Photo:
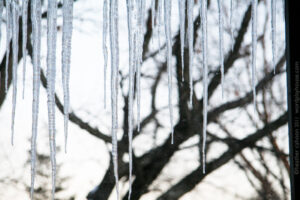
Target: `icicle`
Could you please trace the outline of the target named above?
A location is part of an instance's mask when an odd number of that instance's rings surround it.
[[[233,0],[230,0],[230,27],[231,41],[231,50],[233,51],[234,40],[233,29],[232,19],[233,15]]]
[[[154,31],[155,25],[155,1],[157,0],[152,0],[151,5],[151,18],[152,32]]]
[[[252,0],[252,17],[251,15],[252,21],[252,49],[251,53],[252,59],[252,82],[253,98],[253,102],[254,110],[256,110],[255,106],[256,100],[256,91],[255,87],[256,83],[256,56],[257,38],[257,0]]]
[[[276,65],[275,61],[276,55],[276,0],[271,0],[271,21],[272,37],[272,61],[274,72],[275,75]]]
[[[106,109],[106,88],[107,64],[108,56],[107,43],[106,45],[107,40],[108,22],[109,18],[108,17],[108,4],[107,0],[104,0],[103,3],[103,43],[102,47],[103,51],[104,65],[104,108]]]
[[[224,63],[223,46],[223,2],[222,0],[218,0],[218,6],[219,24],[219,55],[221,70],[221,77],[222,95],[222,99],[224,95]]]
[[[167,64],[168,74],[168,78],[169,102],[169,106],[170,122],[172,138],[171,142],[173,145],[173,117],[172,98],[172,65],[171,61],[172,57],[172,47],[171,28],[171,18],[170,20],[171,12],[171,0],[165,0],[164,3],[164,17],[165,25],[164,23],[165,28],[165,32],[167,51]]]
[[[13,146],[14,140],[14,124],[16,107],[17,91],[17,77],[18,57],[18,46],[19,26],[19,9],[17,1],[13,0],[12,3],[12,38],[13,58],[13,66],[12,64],[13,78],[12,76],[13,85],[12,110],[12,120],[11,129],[12,133],[11,138],[11,143]]]
[[[11,20],[12,22],[11,15],[11,0],[6,0],[6,57],[5,74],[5,91],[7,94],[8,88],[8,76],[9,76],[8,72],[8,68],[10,52],[10,48],[11,32]]]
[[[56,48],[57,26],[57,4],[56,0],[49,0],[48,3],[47,27],[47,85],[48,107],[48,119],[50,148],[50,152],[52,171],[52,199],[54,199],[55,192],[56,176],[56,153],[55,130],[55,87],[56,65]]]
[[[193,47],[194,37],[194,31],[193,16],[194,0],[188,0],[188,39],[189,57],[189,78],[190,96],[190,107],[192,107],[193,89],[193,59],[194,51]]]
[[[3,10],[4,6],[3,4],[3,0],[0,0],[0,19],[2,19]],[[2,23],[2,20],[0,20],[0,45],[2,41],[2,31],[1,27]]]
[[[138,49],[137,47],[138,53],[137,57],[138,56],[137,60],[138,64],[136,65],[137,67],[136,73],[137,95],[137,126],[138,132],[140,129],[140,108],[141,92],[140,85],[141,85],[140,81],[141,73],[141,68],[143,60],[143,52],[144,34],[144,23],[145,5],[145,0],[141,0],[139,3],[138,16]]]
[[[26,66],[26,61],[27,53],[26,49],[27,41],[27,27],[28,9],[28,0],[23,0],[22,5],[22,46],[23,64],[23,89],[22,96],[24,100],[25,88],[25,84]]]
[[[41,41],[41,4],[40,0],[32,0],[31,5],[31,10],[32,32],[34,40],[32,40],[33,44],[33,57],[32,61],[33,65],[33,91],[32,114],[32,126],[31,149],[31,188],[30,192],[31,196],[31,199],[33,199],[34,186],[36,170],[35,165],[36,167],[36,146],[37,130],[38,124],[39,102],[40,79],[40,67],[41,63],[40,63]]]
[[[117,132],[118,126],[117,107],[118,101],[117,103],[118,89],[118,73],[119,57],[118,34],[118,0],[111,0],[110,3],[110,18],[109,22],[110,30],[110,36],[111,58],[111,96],[112,118],[112,156],[114,168],[114,173],[116,184],[117,199],[119,199],[119,190],[118,163],[118,149]]]
[[[129,109],[128,114],[128,128],[129,148],[128,152],[129,154],[129,193],[128,198],[129,200],[131,196],[132,182],[132,148],[133,128],[133,108],[134,78],[134,52],[134,32],[133,25],[134,27],[133,20],[133,14],[132,12],[133,8],[133,4],[132,0],[127,0],[127,14],[128,30],[129,50],[129,101],[128,105]]]
[[[202,157],[203,173],[205,173],[205,168],[206,152],[205,154],[206,148],[206,139],[207,119],[207,115],[208,87],[208,77],[207,58],[207,4],[206,0],[202,0],[201,7],[202,30],[202,44],[203,52],[202,50],[203,60],[203,108],[203,132]]]
[[[184,51],[185,33],[185,7],[186,3],[185,0],[178,0],[179,15],[180,27],[180,39],[181,57],[182,75],[182,81],[184,81]]]
[[[161,32],[160,34],[162,23],[162,6],[163,2],[162,1],[164,0],[158,0],[158,15],[156,19],[157,19],[157,25],[158,23],[157,28],[158,43],[159,53],[161,49]]]
[[[70,98],[69,91],[69,84],[70,68],[71,46],[72,37],[72,33],[73,9],[73,0],[64,0],[63,3],[63,26],[62,47],[62,81],[64,96],[64,121],[65,143],[65,152],[67,152],[67,141],[68,131],[69,111],[69,101],[70,103],[69,96]]]

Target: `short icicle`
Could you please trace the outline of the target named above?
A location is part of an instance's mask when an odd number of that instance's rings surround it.
[[[55,130],[55,87],[56,65],[56,50],[57,28],[57,0],[49,0],[48,3],[47,27],[47,86],[48,108],[48,119],[49,133],[50,153],[52,172],[52,199],[54,200],[55,196],[56,174],[56,143],[55,139],[56,135]]]
[[[10,43],[12,31],[11,22],[12,24],[11,11],[11,0],[5,0],[6,2],[6,57],[5,74],[5,91],[7,94],[8,88],[8,75],[9,77],[8,70],[9,61],[10,51]]]
[[[41,64],[40,60],[41,48],[41,1],[39,0],[32,0],[31,3],[31,9],[32,33],[34,38],[36,38],[33,42],[33,56],[32,60],[33,66],[33,91],[32,114],[32,126],[31,149],[31,184],[30,195],[32,200],[33,200],[34,188],[36,169],[36,147],[37,131],[38,123],[39,103],[40,81],[40,68]]]
[[[171,61],[172,57],[172,47],[171,28],[171,0],[164,0],[164,19],[165,25],[164,23],[165,30],[165,34],[167,50],[167,59],[168,79],[168,94],[169,92],[168,99],[169,113],[170,117],[171,135],[171,143],[173,144],[174,139],[173,134],[174,133],[173,126],[173,119],[172,96],[172,65]]]
[[[182,76],[182,81],[184,81],[184,56],[185,32],[185,23],[186,1],[184,0],[178,0],[179,15],[180,29],[180,46],[181,58]]]
[[[208,75],[207,56],[207,4],[206,0],[202,0],[201,7],[202,30],[202,44],[203,52],[202,50],[203,68],[203,135],[202,154],[202,163],[203,173],[205,173],[206,161],[206,139],[207,119],[207,114],[208,94]]]
[[[70,71],[71,49],[72,35],[73,23],[72,25],[73,19],[73,0],[64,0],[63,3],[63,26],[62,47],[62,81],[64,97],[64,122],[65,144],[65,152],[67,152],[68,127],[69,115],[69,107],[70,103],[69,86]]]
[[[118,34],[118,0],[111,0],[110,3],[110,13],[109,17],[110,17],[109,23],[110,33],[110,37],[111,59],[111,92],[112,126],[112,155],[114,170],[114,174],[115,178],[116,186],[117,199],[119,200],[119,187],[118,164],[118,142],[117,138],[118,120],[117,104],[118,104],[117,100],[118,92],[118,73],[119,57]]]
[[[252,22],[252,49],[251,53],[252,61],[252,82],[253,98],[253,102],[254,110],[256,110],[256,105],[255,107],[256,101],[256,91],[255,87],[256,83],[256,57],[257,39],[257,0],[252,0],[252,14],[251,18]]]
[[[25,78],[26,72],[26,66],[27,48],[27,29],[28,11],[28,0],[23,0],[22,5],[22,46],[23,64],[23,89],[22,96],[24,100],[25,90],[25,84],[26,76]]]
[[[12,36],[13,62],[12,69],[13,73],[12,77],[13,85],[12,108],[12,116],[11,133],[12,131],[11,138],[11,143],[13,146],[14,142],[14,125],[16,109],[17,91],[17,77],[18,57],[18,53],[19,47],[18,49],[19,43],[18,45],[19,33],[19,6],[17,1],[15,0],[13,0],[11,5],[12,11]]]
[[[272,62],[274,73],[275,75],[276,65],[275,61],[276,55],[276,0],[271,0],[271,23],[272,39]]]
[[[233,12],[233,0],[230,0],[230,28],[231,42],[231,49],[233,52],[234,44],[234,39],[233,26],[232,22]]]
[[[0,0],[0,16],[2,19],[3,10],[4,7],[3,0]],[[0,45],[2,41],[2,29],[0,28]],[[2,22],[2,20],[0,22],[0,26],[1,28]]]
[[[224,57],[223,53],[224,49],[223,40],[223,2],[222,0],[218,0],[218,7],[219,29],[219,58],[221,73],[221,79],[222,95],[222,99],[224,96]]]
[[[189,58],[189,82],[190,92],[190,96],[189,103],[191,108],[193,104],[192,100],[193,96],[193,66],[194,48],[193,50],[194,36],[193,12],[194,4],[194,0],[188,0],[188,40]]]

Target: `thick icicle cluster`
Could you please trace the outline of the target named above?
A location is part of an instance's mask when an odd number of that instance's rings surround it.
[[[8,88],[8,69],[10,58],[10,44],[12,48],[12,81],[13,87],[12,108],[11,141],[13,145],[14,129],[17,95],[17,76],[19,45],[19,18],[22,18],[22,43],[23,65],[23,98],[25,89],[26,62],[28,34],[28,20],[31,20],[32,28],[32,48],[33,82],[32,121],[31,156],[31,199],[33,195],[36,169],[36,142],[38,131],[39,100],[41,60],[41,0],[23,0],[21,6],[18,0],[5,0],[6,13],[6,39],[5,92]],[[134,128],[134,95],[136,91],[137,105],[137,130],[140,131],[141,83],[141,69],[143,61],[143,53],[146,6],[146,0],[127,0],[127,17],[129,49],[129,85],[128,89],[129,99],[128,124],[129,152],[129,199],[131,195],[132,173],[132,161],[133,157],[132,144]],[[119,200],[118,171],[118,142],[117,138],[118,126],[118,75],[119,71],[118,6],[118,0],[103,0],[103,38],[104,78],[104,104],[106,108],[106,77],[108,58],[107,34],[110,39],[111,74],[110,83],[111,88],[112,136],[112,159],[114,167],[114,173],[116,184],[117,196]],[[55,189],[56,161],[55,122],[55,95],[56,61],[57,19],[57,0],[48,0],[47,19],[47,84],[49,136],[51,165],[52,169],[52,199],[54,199]],[[174,139],[173,134],[172,80],[172,41],[171,20],[172,0],[151,0],[151,11],[152,34],[157,33],[160,51],[161,45],[160,37],[162,26],[165,38],[166,59],[168,78],[168,101],[172,143]],[[69,95],[69,87],[71,56],[71,49],[73,17],[73,0],[63,0],[62,14],[63,18],[62,37],[62,81],[64,101],[64,117],[65,151],[67,147],[68,125],[70,104]],[[190,106],[192,105],[193,89],[194,25],[194,0],[178,0],[180,43],[180,51],[182,71],[182,81],[184,77],[184,61],[185,39],[187,38],[189,65]],[[207,8],[207,0],[200,0],[200,6],[201,26],[202,36],[201,40],[203,71],[203,132],[202,157],[203,173],[205,173],[205,154],[207,122],[208,90],[208,63]],[[257,0],[252,0],[252,6],[252,85],[254,102],[256,101],[255,80],[257,33]],[[223,0],[218,0],[219,32],[219,56],[221,73],[222,93],[223,97],[224,72],[223,33]],[[271,0],[272,59],[275,73],[276,43],[276,0]],[[230,0],[230,28],[232,51],[233,49],[233,30],[232,26],[233,8],[233,1]],[[4,0],[0,0],[0,15],[2,15],[4,4]],[[29,5],[31,9],[30,19],[28,17],[28,9]]]

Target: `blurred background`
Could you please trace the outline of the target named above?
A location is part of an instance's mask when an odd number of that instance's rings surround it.
[[[274,74],[272,63],[271,34],[271,0],[258,0],[258,31],[256,81],[257,100],[254,104],[251,86],[251,0],[233,0],[233,12],[232,25],[234,38],[231,42],[230,15],[230,0],[222,0],[224,17],[224,60],[225,74],[224,95],[222,99],[220,67],[219,63],[218,6],[217,1],[208,1],[208,52],[209,86],[206,173],[202,173],[202,122],[203,74],[201,38],[201,19],[199,15],[199,1],[195,0],[194,13],[194,47],[193,74],[194,84],[193,107],[189,108],[189,62],[187,41],[185,46],[183,75],[181,70],[178,1],[173,0],[171,21],[173,54],[172,61],[173,75],[174,144],[171,144],[171,138],[168,107],[168,85],[164,27],[155,23],[152,31],[151,8],[151,0],[146,0],[146,10],[144,24],[143,63],[141,67],[141,128],[139,133],[136,127],[136,101],[134,108],[135,123],[133,147],[133,183],[131,199],[153,200],[194,199],[217,200],[286,200],[290,199],[288,147],[286,75],[285,62],[285,33],[283,1],[277,0],[276,19],[277,23],[276,38],[276,69]],[[107,105],[104,109],[104,69],[102,46],[103,1],[93,0],[74,0],[74,14],[70,85],[71,105],[68,146],[68,154],[64,153],[63,115],[61,111],[62,92],[61,67],[62,12],[59,0],[57,47],[56,109],[57,169],[56,199],[97,200],[116,199],[115,184],[111,159],[111,151],[110,68],[110,56],[107,73]],[[10,199],[19,200],[30,199],[30,142],[31,132],[32,78],[31,53],[28,49],[25,95],[22,99],[22,76],[23,56],[20,51],[18,72],[19,76],[15,131],[15,145],[10,145],[10,134],[12,101],[11,62],[9,66],[9,91],[5,93],[4,85],[5,75],[6,37],[5,7],[1,17],[0,68],[1,74],[0,101],[0,199]],[[120,195],[123,200],[128,198],[128,57],[128,38],[126,1],[119,1],[119,36],[120,54],[118,121]],[[44,83],[40,91],[40,109],[37,145],[38,155],[35,191],[35,200],[51,199],[51,170],[49,156],[48,121],[47,114],[47,97]],[[42,1],[43,8],[42,53],[42,73],[46,68],[46,32],[47,1]],[[162,0],[155,0],[156,10],[158,4]]]

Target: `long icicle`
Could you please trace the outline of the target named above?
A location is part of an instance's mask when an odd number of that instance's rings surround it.
[[[128,198],[129,200],[131,196],[132,184],[132,153],[133,123],[133,103],[134,83],[134,60],[133,62],[134,56],[134,39],[133,41],[134,36],[133,35],[135,30],[133,28],[133,12],[132,14],[133,8],[133,4],[132,0],[127,0],[127,16],[128,30],[129,50],[129,97],[128,108],[129,106],[128,113],[128,129],[129,147],[128,151],[129,155],[129,193]]]
[[[179,15],[180,29],[180,46],[181,58],[182,76],[182,81],[184,81],[184,52],[185,34],[185,23],[186,1],[184,0],[178,0]]]
[[[22,5],[22,46],[23,64],[23,89],[22,96],[24,100],[25,90],[25,82],[26,76],[25,78],[26,72],[26,64],[27,50],[26,45],[27,47],[27,29],[28,11],[28,0],[23,0]]]
[[[57,27],[57,0],[49,0],[48,3],[47,27],[47,85],[48,107],[48,118],[49,134],[50,152],[52,172],[52,199],[54,200],[55,193],[56,177],[56,153],[55,130],[55,87],[56,65],[56,49]]]
[[[138,41],[137,45],[138,45],[137,49],[138,51],[137,57],[136,74],[137,94],[137,128],[139,132],[140,130],[140,108],[141,102],[140,104],[141,98],[141,80],[140,82],[141,74],[141,68],[143,61],[143,53],[144,33],[144,24],[145,4],[145,0],[141,0],[140,3],[138,0]]]
[[[106,88],[107,72],[108,52],[107,47],[107,41],[108,23],[108,19],[109,21],[108,14],[109,14],[108,9],[108,4],[107,0],[104,0],[103,3],[103,22],[102,27],[103,25],[102,36],[103,34],[102,46],[104,62],[104,109],[106,109],[106,103],[107,99],[106,96],[107,92]]]
[[[71,48],[72,35],[73,23],[72,25],[73,19],[73,0],[64,0],[63,3],[63,26],[62,47],[62,81],[64,97],[64,122],[65,144],[65,152],[67,152],[68,127],[69,115],[69,107],[70,103],[69,86],[70,70]]]
[[[202,44],[203,52],[202,50],[203,62],[203,111],[203,135],[202,154],[202,163],[203,173],[205,173],[206,153],[206,136],[207,122],[207,118],[208,90],[208,76],[207,57],[207,4],[206,0],[202,0],[201,7],[202,30]]]
[[[169,102],[168,104],[169,108],[170,120],[171,132],[172,136],[171,143],[173,144],[174,139],[173,134],[174,133],[173,126],[173,117],[172,98],[172,66],[171,62],[172,56],[172,47],[171,28],[171,18],[170,20],[171,14],[171,0],[164,0],[164,19],[165,25],[164,23],[165,31],[165,35],[167,47],[167,59],[168,79],[168,84],[169,96],[168,98]]]
[[[11,14],[11,0],[6,0],[6,57],[5,74],[5,91],[7,94],[8,88],[8,78],[9,74],[8,73],[8,69],[10,53],[10,48],[11,32],[12,32],[11,27],[11,21],[12,23]]]
[[[193,96],[193,64],[194,50],[193,46],[194,40],[194,31],[193,14],[194,4],[194,0],[188,0],[188,40],[189,58],[189,78],[190,96],[189,103],[191,108],[193,104],[192,100]]]
[[[251,53],[252,61],[252,82],[253,98],[253,102],[254,110],[256,110],[256,105],[255,107],[256,101],[256,91],[255,87],[256,83],[256,57],[257,39],[257,0],[252,0],[252,17],[251,15],[252,21],[252,49]]]
[[[33,91],[32,114],[32,126],[31,149],[31,185],[30,194],[32,200],[33,198],[34,188],[36,169],[36,148],[37,130],[38,124],[39,102],[40,80],[40,70],[41,62],[40,64],[41,42],[41,1],[39,0],[32,0],[31,3],[31,13],[32,29],[32,33],[35,40],[31,41],[33,42],[33,57],[32,61],[33,65]]]
[[[114,168],[114,174],[115,178],[116,186],[117,199],[119,199],[119,187],[118,166],[118,150],[117,131],[118,127],[117,106],[118,84],[118,68],[119,62],[118,58],[119,54],[118,39],[118,0],[111,0],[110,3],[110,36],[111,58],[111,97],[112,119],[112,156]]]
[[[11,139],[11,143],[13,146],[14,142],[14,125],[16,108],[17,92],[17,77],[18,57],[18,48],[19,24],[19,13],[18,9],[19,9],[17,1],[13,0],[11,5],[12,7],[12,34],[13,60],[13,75],[12,79],[13,81],[13,85],[12,110],[12,116],[11,133],[12,131]]]
[[[224,96],[224,61],[223,48],[224,50],[223,43],[223,2],[222,0],[218,0],[218,7],[219,29],[219,59],[221,71],[221,79],[222,95],[222,99]]]
[[[271,22],[272,38],[272,63],[274,71],[274,75],[275,74],[276,66],[275,60],[276,56],[276,0],[271,0]]]

